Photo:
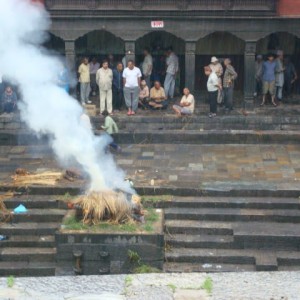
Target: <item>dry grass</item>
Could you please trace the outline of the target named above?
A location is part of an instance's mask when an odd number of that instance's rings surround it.
[[[113,223],[122,223],[127,222],[131,220],[131,207],[130,203],[126,198],[125,194],[112,191],[104,191],[100,192],[91,192],[87,195],[79,196],[74,202],[74,204],[79,206],[83,212],[83,222],[86,224],[97,224],[101,221],[108,220]]]
[[[26,187],[30,185],[48,185],[52,186],[56,185],[58,180],[62,179],[62,173],[60,172],[53,172],[48,171],[36,174],[22,173],[16,172],[16,174],[11,177],[13,180],[13,184],[17,186],[24,186]]]
[[[5,223],[10,221],[12,217],[12,213],[7,209],[5,204],[4,202],[5,200],[10,198],[13,197],[14,194],[12,192],[8,192],[4,194],[1,194],[0,197],[0,222]]]

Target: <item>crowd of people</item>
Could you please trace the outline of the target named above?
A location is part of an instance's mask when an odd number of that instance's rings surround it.
[[[257,55],[256,59],[255,68],[256,90],[254,96],[258,97],[258,96],[262,95],[262,99],[261,106],[265,105],[267,95],[269,94],[271,98],[272,105],[276,107],[282,100],[284,95],[290,97],[292,93],[293,84],[297,81],[297,73],[294,65],[291,61],[289,57],[284,57],[284,51],[278,50],[276,54],[271,53],[267,55],[267,59],[264,61],[262,55]]]

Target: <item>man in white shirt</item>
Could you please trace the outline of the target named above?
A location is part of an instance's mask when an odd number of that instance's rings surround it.
[[[180,105],[173,105],[173,109],[178,117],[182,116],[183,115],[190,115],[194,113],[195,102],[194,97],[190,92],[188,88],[184,88],[183,92],[183,96],[180,102]]]
[[[90,67],[90,75],[91,85],[92,95],[95,96],[96,94],[97,87],[96,80],[96,74],[99,68],[100,68],[100,64],[98,63],[96,58],[94,57],[90,63],[89,65]]]
[[[223,74],[223,68],[217,57],[213,56],[212,58],[211,56],[211,62],[209,66],[211,68],[212,72],[216,73],[217,76],[220,84],[222,84],[222,78],[221,78]],[[223,99],[222,98],[222,94],[219,90],[218,94],[217,103],[222,103]]]
[[[210,111],[209,116],[211,118],[216,116],[217,110],[217,103],[218,93],[221,89],[222,91],[222,85],[219,81],[219,79],[216,73],[212,71],[212,70],[209,65],[204,68],[205,74],[207,77],[208,75],[207,88],[209,96]]]
[[[151,87],[151,80],[150,80],[152,72],[153,66],[153,61],[152,57],[148,48],[145,48],[143,52],[144,56],[144,60],[142,66],[143,75],[147,85],[150,90]]]
[[[178,58],[170,47],[167,51],[167,55],[166,64],[167,68],[166,71],[166,75],[164,83],[164,87],[167,99],[168,98],[174,98],[175,84],[176,76],[179,69],[179,63]]]
[[[139,89],[141,81],[142,74],[139,68],[135,67],[134,63],[131,59],[130,61],[129,59],[127,67],[123,72],[123,76],[124,92],[125,102],[128,109],[128,113],[127,114],[128,116],[135,115],[136,112],[138,107],[138,103]]]
[[[100,68],[97,72],[96,77],[96,81],[99,87],[100,101],[100,116],[106,108],[107,106],[107,110],[109,114],[112,114],[113,109],[112,106],[112,86],[113,74],[112,70],[108,67],[108,61],[104,60],[102,64],[102,68]]]

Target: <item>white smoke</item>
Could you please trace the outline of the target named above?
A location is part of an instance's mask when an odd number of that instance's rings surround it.
[[[57,80],[62,64],[61,60],[57,57],[50,56],[41,46],[45,40],[46,32],[50,27],[51,22],[48,14],[42,5],[26,0],[0,0],[0,67],[1,73],[6,75],[11,80],[18,85],[24,105],[20,106],[22,118],[32,130],[38,134],[47,134],[52,140],[51,144],[60,162],[67,163],[75,160],[90,177],[90,190],[120,189],[130,193],[134,192],[128,183],[124,181],[124,173],[116,165],[111,155],[104,152],[109,140],[104,137],[95,137],[92,131],[79,122],[82,113],[82,109],[78,102],[57,85]]]

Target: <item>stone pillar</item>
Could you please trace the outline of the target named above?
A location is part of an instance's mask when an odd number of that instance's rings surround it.
[[[255,83],[255,64],[256,46],[256,42],[252,41],[246,41],[245,47],[244,60],[244,108],[250,110],[254,109],[254,103]]]
[[[196,61],[195,58],[196,46],[196,42],[192,41],[187,41],[185,44],[185,86],[189,88],[191,92],[193,92],[195,87],[195,65]]]
[[[75,71],[75,56],[76,58],[75,49],[75,41],[73,40],[65,40],[65,51],[66,61],[71,71]]]
[[[135,61],[135,41],[125,41],[125,49],[126,61],[129,62],[127,61],[131,60]],[[127,67],[126,65],[125,67]]]

